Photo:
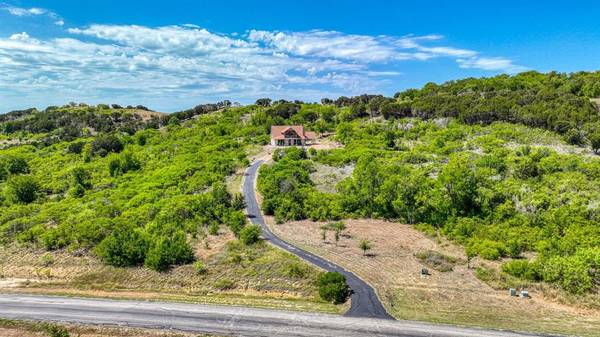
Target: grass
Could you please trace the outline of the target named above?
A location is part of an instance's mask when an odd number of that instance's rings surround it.
[[[415,256],[422,262],[426,265],[435,270],[442,272],[447,272],[452,271],[455,265],[458,261],[458,259],[454,257],[446,255],[436,251],[430,250],[415,252]]]
[[[600,336],[600,312],[596,304],[600,298],[597,294],[581,298],[575,298],[548,286],[540,285],[528,285],[527,289],[534,298],[525,300],[508,296],[508,279],[498,280],[495,269],[476,259],[471,263],[480,269],[467,269],[464,250],[441,238],[429,237],[411,226],[378,220],[362,219],[344,220],[348,228],[336,246],[330,237],[324,242],[321,237],[319,229],[322,223],[303,221],[275,225],[273,220],[269,219],[269,225],[275,233],[289,242],[338,264],[354,272],[373,286],[390,314],[399,319],[498,329],[596,337]],[[443,273],[432,267],[429,277],[421,277],[420,272],[423,267],[441,262],[453,265],[452,269],[443,268]],[[370,256],[364,257],[357,243],[362,237],[370,240],[373,245]],[[517,283],[510,283],[512,287],[519,288]]]
[[[194,264],[179,266],[161,274],[143,267],[131,268],[118,268],[105,265],[89,253],[79,256],[72,256],[68,251],[58,251],[47,253],[40,258],[41,252],[15,247],[0,248],[0,255],[5,256],[0,263],[0,270],[5,280],[16,279],[25,280],[19,286],[1,289],[5,291],[91,297],[103,297],[125,299],[142,299],[235,305],[333,313],[342,313],[346,308],[321,301],[318,295],[316,280],[321,271],[302,262],[299,258],[275,248],[262,241],[252,246],[245,246],[234,241],[231,233],[221,232],[219,236],[210,236],[195,243],[196,255],[206,269],[200,274]]]
[[[139,329],[120,327],[62,324],[40,322],[16,320],[0,319],[0,335],[4,337],[42,337],[53,336],[52,331],[55,336],[62,336],[57,333],[65,330],[70,336],[85,337],[136,337],[140,336],[151,337],[218,337],[217,335],[195,334],[169,332],[157,330]]]

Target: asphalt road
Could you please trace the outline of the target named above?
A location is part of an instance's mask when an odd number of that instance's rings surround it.
[[[0,317],[21,320],[34,320],[88,324],[115,325],[131,327],[181,331],[186,332],[241,336],[322,337],[342,336],[349,337],[399,336],[424,337],[514,337],[535,336],[504,331],[485,330],[393,320],[349,317],[322,314],[291,312],[263,309],[224,306],[138,301],[126,301],[102,299],[90,299],[12,294],[0,295]]]
[[[333,263],[313,254],[292,245],[282,240],[272,233],[265,223],[255,195],[255,190],[256,178],[258,169],[263,162],[258,160],[249,167],[246,172],[243,188],[243,192],[247,206],[247,212],[251,222],[260,225],[262,229],[264,239],[277,246],[296,255],[301,258],[327,271],[340,272],[346,277],[348,284],[352,290],[351,301],[351,306],[344,316],[357,317],[362,317],[386,319],[395,319],[388,314],[371,286],[354,274]]]

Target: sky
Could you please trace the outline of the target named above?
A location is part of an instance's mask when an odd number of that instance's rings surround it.
[[[368,93],[391,95],[402,90],[420,87],[428,82],[440,82],[468,77],[486,77],[532,70],[569,72],[600,70],[600,1],[382,1],[376,0],[216,1],[129,1],[123,0],[85,1],[50,1],[0,0],[0,112],[76,102],[134,105],[142,104],[158,111],[171,112],[226,99],[245,104],[262,97],[309,101]]]

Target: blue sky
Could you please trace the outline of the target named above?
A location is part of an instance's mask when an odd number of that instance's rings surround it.
[[[63,104],[69,102],[143,104],[160,111],[176,111],[202,103],[226,99],[246,103],[265,97],[318,101],[322,97],[375,93],[390,95],[405,88],[419,87],[428,82],[439,82],[473,76],[485,76],[529,70],[566,72],[600,69],[600,26],[598,19],[600,3],[591,1],[499,1],[495,3],[479,1],[313,1],[36,1],[0,0],[0,111]]]

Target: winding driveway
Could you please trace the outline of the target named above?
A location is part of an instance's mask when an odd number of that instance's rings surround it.
[[[320,257],[292,245],[282,240],[271,231],[266,224],[256,198],[255,189],[258,168],[263,164],[263,160],[257,160],[247,169],[243,186],[243,192],[247,206],[247,213],[251,222],[261,226],[264,239],[268,241],[272,244],[285,250],[327,271],[338,272],[345,276],[348,284],[352,290],[351,301],[351,306],[344,316],[357,317],[362,317],[386,319],[395,319],[387,313],[372,287],[353,273],[348,271],[341,267]]]

